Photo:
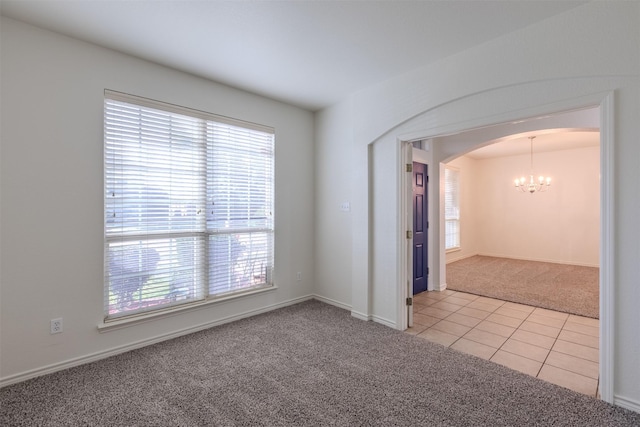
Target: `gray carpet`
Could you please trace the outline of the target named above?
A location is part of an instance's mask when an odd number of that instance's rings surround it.
[[[483,256],[474,256],[447,264],[446,276],[448,289],[559,311],[599,319],[599,268],[589,267]]]
[[[391,426],[640,426],[640,415],[486,361],[371,322],[364,322],[351,317],[348,312],[316,301],[311,301],[222,326],[0,389],[0,426]]]

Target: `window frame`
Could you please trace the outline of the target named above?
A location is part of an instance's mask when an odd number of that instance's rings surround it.
[[[103,284],[105,296],[103,302],[104,317],[99,329],[105,329],[127,323],[150,318],[191,308],[272,290],[277,288],[273,280],[275,267],[275,130],[270,127],[132,95],[110,90],[104,90],[104,138],[103,147],[105,155],[104,178],[103,188],[104,192],[104,280]],[[124,103],[143,109],[157,110],[172,115],[187,116],[202,122],[203,149],[195,147],[195,151],[202,150],[198,161],[203,163],[205,167],[199,186],[206,204],[206,200],[213,186],[210,181],[211,151],[212,137],[207,138],[207,130],[210,126],[218,126],[250,132],[256,131],[266,135],[266,143],[271,145],[265,154],[261,153],[267,163],[264,165],[267,175],[261,175],[266,194],[264,202],[269,216],[261,222],[259,227],[248,223],[236,229],[218,229],[209,227],[209,214],[202,215],[203,219],[197,220],[205,225],[196,230],[161,233],[165,239],[191,238],[204,240],[203,247],[214,244],[210,239],[214,236],[228,236],[249,235],[263,233],[266,240],[263,252],[266,256],[264,263],[265,273],[261,274],[257,285],[251,285],[257,279],[252,279],[246,288],[216,293],[206,272],[196,291],[203,297],[188,299],[188,301],[162,304],[156,308],[143,308],[135,309],[130,313],[111,313],[109,293],[112,289],[110,274],[109,257],[110,243],[129,241],[149,242],[158,236],[157,232],[130,234],[110,234],[108,230],[108,205],[107,200],[109,191],[107,175],[109,166],[107,157],[108,135],[107,106],[108,102]],[[207,249],[207,255],[198,255],[200,268],[209,269],[214,261],[209,252],[214,249]],[[250,189],[248,193],[242,193],[247,201],[254,196]],[[149,174],[141,171],[135,178],[148,178]],[[246,270],[247,277],[255,277],[252,270]],[[251,156],[251,152],[245,148],[245,156]],[[228,268],[233,269],[234,265],[222,263]],[[238,151],[231,147],[231,156]],[[229,186],[230,191],[238,191],[235,187]],[[247,263],[253,260],[250,252]],[[230,138],[234,146],[238,142]]]
[[[460,170],[455,167],[445,165],[444,206],[445,236],[445,252],[452,252],[461,250],[461,242],[460,197]],[[450,246],[449,241],[448,224],[451,223],[455,224],[454,244]],[[455,207],[449,208],[448,204],[452,202],[455,203]],[[455,179],[452,183],[452,174]],[[449,187],[454,186],[454,188]]]

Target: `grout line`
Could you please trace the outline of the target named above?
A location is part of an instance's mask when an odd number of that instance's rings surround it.
[[[446,320],[446,319],[453,314],[458,312],[461,309],[465,307],[470,303],[473,301],[469,301],[467,304],[452,312],[443,319],[440,320]],[[459,337],[455,340],[448,346],[449,348],[458,341],[471,330],[474,328],[472,327],[471,329],[461,336]],[[452,295],[449,295],[442,299],[442,301],[443,301],[450,297]],[[454,323],[456,322],[451,322]]]
[[[563,324],[554,340],[554,341],[538,372],[536,375],[536,379],[538,377],[542,369],[546,364],[546,362],[557,341],[559,336],[567,322],[569,318],[568,315],[567,317],[563,323]]]
[[[515,332],[519,330],[521,325],[525,322],[524,321],[523,319],[518,326],[514,328],[514,330],[504,342],[496,351],[496,353],[502,349],[502,348],[507,341],[509,341],[515,333]],[[501,350],[503,351],[507,352],[508,353],[513,354],[515,353],[511,353],[505,350]]]
[[[527,315],[524,319],[520,319],[514,318],[521,321],[514,329],[514,330],[506,339],[496,350],[489,360],[499,351],[501,350],[507,353],[522,357],[532,361],[540,363],[540,362],[534,359],[531,359],[521,355],[507,351],[508,350],[502,350],[502,348],[506,343],[510,339],[512,338],[516,331],[520,330],[520,328],[525,321],[532,315],[535,310],[535,307],[529,306],[523,303],[522,305],[533,308]],[[492,314],[500,308],[504,306],[504,304],[496,307],[492,313]],[[543,362],[539,371],[543,368],[541,367],[544,366],[544,362]],[[505,315],[503,316],[512,318],[514,317],[509,316]],[[525,344],[533,345],[534,344],[526,343]],[[547,358],[550,351],[550,349],[548,354],[547,352]],[[508,326],[507,324],[502,326]],[[490,323],[495,323],[494,321]],[[536,374],[536,378],[537,376],[539,374]],[[496,335],[498,334],[493,334]],[[539,347],[542,348],[544,347]],[[546,356],[545,359],[546,361]]]
[[[527,304],[520,304],[528,307],[532,307],[534,309],[528,313],[527,317],[521,320],[517,327],[514,328],[514,330],[507,338],[500,347],[498,347],[488,360],[490,361],[495,355],[498,351],[500,351],[506,342],[513,337],[513,336],[521,327],[524,323],[530,316],[534,314],[536,307],[525,305]],[[563,324],[555,338],[553,343],[551,347],[548,351],[544,361],[541,364],[541,366],[537,373],[534,377],[537,379],[543,367],[547,364],[546,362],[557,341],[558,341],[561,333],[564,329],[569,320],[570,316],[567,316],[564,320]],[[466,307],[473,302],[478,300],[480,298],[479,296],[473,300],[469,300],[465,305],[448,314],[445,318],[439,319],[438,323],[443,320],[445,320],[451,315]],[[448,347],[450,347],[463,338],[470,332],[477,328],[477,324],[476,326],[471,327],[471,329],[461,336],[452,342]],[[600,379],[598,375],[596,388],[595,392],[595,396],[597,399],[599,390]],[[525,356],[523,356],[503,350],[502,351],[530,360],[540,363],[540,362],[534,359],[530,359]],[[496,322],[493,322],[485,318],[480,320],[478,324],[484,321],[491,323],[496,323],[496,324],[509,327],[508,325],[503,325]],[[503,303],[502,305],[496,306],[490,313],[488,317],[505,304]],[[554,366],[554,368],[560,369],[564,371],[570,372],[574,374],[583,376],[589,378],[585,376],[562,368],[558,368]],[[441,299],[436,302],[444,301],[448,298],[456,295],[455,294],[451,295],[448,295]],[[527,344],[546,349],[546,348],[538,346],[534,344],[523,342]],[[423,331],[421,333],[428,330],[432,328],[433,324],[432,326],[428,327]],[[477,341],[469,340],[478,344],[482,344],[488,346],[487,344],[481,343],[475,342]],[[492,333],[487,331],[481,331],[483,332]],[[544,326],[550,326],[548,325],[541,324]],[[443,311],[449,311],[448,309]],[[542,335],[541,333],[536,335]],[[466,316],[469,317],[474,317],[472,316]],[[484,309],[480,311],[485,311]],[[555,311],[554,309],[550,311]],[[511,317],[506,315],[505,315],[507,317]],[[530,332],[535,334],[535,332]],[[498,335],[497,333],[493,335]],[[576,355],[572,357],[577,357]],[[583,360],[588,360],[587,358]],[[593,393],[589,395],[593,395]]]
[[[450,345],[456,344],[454,343],[460,340],[460,339],[464,337],[470,332],[476,329],[477,325],[475,325],[468,331],[462,336],[457,339],[459,340],[453,341],[455,342]],[[488,313],[492,314],[499,308],[503,305],[499,305],[501,306],[495,306],[494,310]],[[494,348],[484,343],[480,343],[476,341],[468,339],[466,339],[473,342],[479,344],[485,345]],[[468,304],[460,308],[468,307],[467,306],[474,301],[476,301],[479,297],[471,301],[470,300]],[[495,354],[498,350],[497,348],[488,360],[490,360]],[[486,318],[484,319],[478,319],[481,321],[478,324],[486,320]],[[479,310],[482,311],[486,311],[484,310]],[[471,316],[466,316],[469,317],[473,317]],[[487,331],[482,331],[485,332]]]
[[[554,344],[553,343],[547,354],[542,362],[540,367],[536,373],[535,378],[539,378],[538,377],[541,371],[544,366],[553,346],[555,344],[555,340],[554,339]],[[529,318],[535,311],[535,307],[534,309],[525,320]]]

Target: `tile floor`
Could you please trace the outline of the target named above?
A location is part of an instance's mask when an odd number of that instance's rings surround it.
[[[410,334],[492,361],[547,381],[594,397],[598,397],[599,359],[599,321],[594,319],[448,290],[441,292],[424,292],[414,297],[414,326],[405,331]]]

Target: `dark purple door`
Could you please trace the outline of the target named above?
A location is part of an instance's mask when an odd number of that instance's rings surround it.
[[[427,259],[427,242],[428,220],[427,183],[428,185],[427,165],[422,163],[414,162],[413,165],[413,293],[414,295],[427,290],[427,278],[428,274]]]

